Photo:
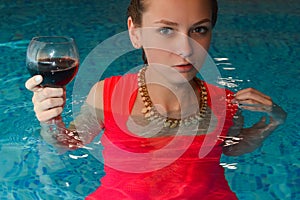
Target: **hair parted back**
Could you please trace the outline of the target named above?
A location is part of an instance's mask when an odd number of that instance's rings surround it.
[[[136,26],[141,26],[142,24],[142,15],[146,10],[147,4],[146,6],[146,1],[151,1],[149,0],[131,0],[127,10],[127,16],[132,18],[133,22]],[[209,0],[211,1],[212,11],[212,26],[214,27],[217,21],[218,7],[218,5],[217,0]]]
[[[131,0],[127,10],[127,17],[131,17],[133,22],[135,26],[139,27],[142,26],[142,16],[144,12],[145,12],[147,8],[146,1],[151,1],[149,0]],[[217,0],[209,0],[211,1],[212,15],[212,26],[214,27],[217,21],[218,9],[218,5]],[[143,59],[145,64],[147,64],[147,59],[143,50]]]

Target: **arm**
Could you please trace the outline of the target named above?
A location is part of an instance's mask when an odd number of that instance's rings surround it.
[[[235,103],[238,103],[240,108],[260,112],[265,112],[270,118],[270,122],[266,124],[266,117],[261,118],[256,124],[249,128],[243,128],[243,117],[240,111],[238,111],[236,116],[233,121],[234,121],[234,126],[231,127],[228,133],[228,137],[236,137],[234,141],[231,145],[226,145],[226,140],[223,149],[223,154],[230,156],[238,156],[247,153],[249,153],[260,147],[265,139],[281,124],[283,124],[286,118],[286,114],[284,110],[273,102],[271,98],[261,93],[256,90],[250,88],[248,89],[242,90],[237,93],[235,99]]]
[[[99,110],[97,110],[86,102],[85,102],[81,108],[80,113],[76,116],[75,120],[71,122],[69,127],[67,129],[61,118],[57,119],[55,117],[55,124],[52,119],[50,122],[41,122],[41,131],[40,133],[44,140],[58,148],[67,149],[72,149],[83,148],[87,144],[93,141],[93,140],[100,132],[103,128],[103,124],[95,112]]]
[[[42,82],[42,76],[36,76],[29,79],[26,83],[26,88],[34,93],[32,99],[34,106],[34,110],[38,119],[41,123],[41,136],[49,143],[60,148],[75,149],[79,147],[82,147],[86,144],[92,141],[95,136],[100,132],[103,127],[103,109],[102,100],[103,82],[97,83],[91,90],[79,114],[67,130],[64,123],[59,115],[62,113],[65,102],[65,88],[43,88],[38,85]]]

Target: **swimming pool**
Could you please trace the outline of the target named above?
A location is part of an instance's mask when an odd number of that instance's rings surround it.
[[[0,63],[1,69],[0,76],[1,80],[0,85],[1,98],[0,103],[0,123],[1,127],[0,152],[1,157],[0,164],[1,168],[0,173],[0,195],[1,199],[81,199],[96,188],[99,184],[99,178],[103,176],[102,165],[99,161],[84,150],[69,152],[59,155],[51,148],[45,144],[39,136],[39,123],[35,118],[32,110],[31,95],[24,87],[24,83],[29,76],[25,68],[25,53],[29,40],[35,35],[67,35],[76,38],[82,61],[94,47],[107,38],[125,30],[125,9],[129,1],[118,1],[108,0],[104,1],[92,0],[77,1],[73,0],[46,0],[42,2],[30,1],[18,1],[14,3],[3,0],[0,1],[1,17],[0,50],[1,54]],[[215,58],[228,58],[215,60],[227,83],[239,84],[233,90],[250,86],[258,89],[269,95],[288,112],[288,119],[285,125],[276,130],[264,143],[264,145],[253,153],[238,157],[222,157],[222,163],[236,164],[237,169],[226,168],[226,175],[232,190],[236,192],[240,199],[300,199],[300,161],[299,146],[300,132],[299,89],[300,67],[297,59],[300,48],[299,41],[300,4],[295,0],[273,0],[261,1],[225,0],[219,2],[220,6],[219,20],[215,30],[214,39],[211,48],[211,56]],[[134,63],[139,59],[137,55],[132,55],[131,59],[121,58],[118,62],[127,64]],[[72,101],[72,83],[67,88],[69,106]],[[108,74],[121,73],[126,69],[112,67]],[[64,116],[66,120],[70,120],[71,106],[66,108]]]

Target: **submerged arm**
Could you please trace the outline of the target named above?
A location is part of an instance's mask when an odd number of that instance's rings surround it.
[[[266,118],[267,117],[262,117],[258,122],[251,127],[247,128],[243,128],[243,118],[239,110],[234,120],[234,126],[231,127],[228,133],[228,140],[224,139],[223,154],[230,156],[238,156],[246,153],[250,153],[262,145],[263,142],[277,127],[285,122],[287,114],[282,108],[272,102],[271,98],[262,94],[255,90],[251,89],[247,89],[236,95],[236,100],[240,108],[258,112],[263,112],[267,114],[270,119],[268,124]],[[257,95],[249,95],[249,91]]]
[[[41,135],[45,141],[59,148],[70,149],[75,149],[79,148],[84,147],[84,145],[89,143],[99,134],[103,127],[102,122],[98,120],[96,116],[91,109],[91,106],[86,103],[84,103],[79,114],[74,121],[70,123],[70,127],[66,128],[64,122],[60,119],[55,119],[55,123],[47,123],[41,122]]]

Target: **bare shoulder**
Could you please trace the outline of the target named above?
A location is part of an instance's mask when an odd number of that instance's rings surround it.
[[[86,100],[86,103],[95,108],[98,110],[103,110],[103,96],[104,80],[97,82],[91,89]]]

